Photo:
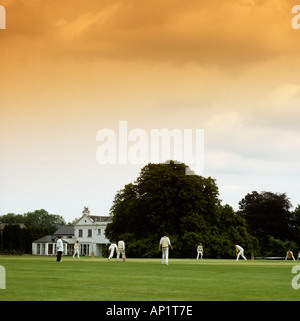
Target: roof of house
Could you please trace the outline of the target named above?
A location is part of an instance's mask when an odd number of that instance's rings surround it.
[[[19,225],[21,229],[26,228],[26,226],[22,223],[0,223],[0,230],[3,230],[4,229],[6,225]]]
[[[95,222],[112,222],[112,216],[99,216],[89,215],[90,218]]]
[[[55,236],[60,235],[74,235],[74,226],[62,226],[60,227],[56,230],[54,234]]]
[[[41,238],[34,241],[34,243],[46,243],[55,242],[55,238],[57,238],[53,235],[46,235],[42,237]]]

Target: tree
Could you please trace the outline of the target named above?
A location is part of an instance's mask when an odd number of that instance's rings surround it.
[[[127,185],[116,194],[111,211],[114,220],[107,225],[105,234],[112,241],[124,238],[127,245],[127,255],[132,256],[144,256],[146,250],[149,255],[155,256],[153,249],[157,249],[159,240],[165,230],[169,233],[174,247],[173,256],[184,257],[189,257],[195,253],[197,244],[201,242],[205,244],[206,254],[223,257],[233,255],[233,245],[234,239],[244,237],[245,244],[254,243],[250,239],[245,227],[245,220],[236,217],[232,209],[222,207],[219,198],[219,192],[215,180],[210,177],[206,178],[196,175],[186,175],[186,165],[170,161],[170,164],[149,164],[144,167],[136,181]],[[237,236],[226,232],[223,220],[225,216],[227,220],[227,225],[231,226]],[[239,225],[245,228],[238,231]]]
[[[0,216],[0,222],[11,224],[16,223],[24,223],[24,216],[20,214],[8,213],[8,214]]]
[[[25,213],[24,215],[18,214],[9,213],[0,217],[0,222],[12,224],[17,223],[23,223],[27,228],[31,227],[44,228],[48,230],[50,234],[54,233],[60,226],[67,225],[64,219],[61,215],[50,214],[44,209],[39,209],[41,210],[36,210],[32,212]]]
[[[51,214],[49,214],[46,210],[42,209],[38,210],[33,211],[35,212],[29,212],[24,214],[24,224],[29,227],[40,227],[48,229],[50,234],[54,233],[60,226],[66,225],[66,223],[63,217],[59,215]]]
[[[300,233],[300,204],[298,204],[293,213],[293,217],[295,224],[298,234],[300,234],[299,231]]]
[[[3,251],[9,253],[25,254],[25,248],[26,228],[22,229],[18,224],[10,224],[6,225],[3,231]]]
[[[0,235],[0,252],[13,253],[32,253],[32,242],[37,239],[45,235],[52,234],[57,230],[59,226],[65,225],[65,221],[62,216],[51,214],[49,214],[46,210],[43,209],[32,212],[28,212],[23,215],[10,213],[6,215],[0,216],[0,222],[9,223],[4,229],[2,235]],[[18,223],[23,223],[27,228],[20,229]]]
[[[246,220],[251,232],[260,239],[263,239],[269,235],[282,240],[288,239],[294,234],[293,225],[294,223],[292,213],[290,212],[291,204],[285,193],[282,194],[278,193],[266,192],[264,191],[260,193],[254,191],[250,194],[247,194],[239,203],[239,212]]]
[[[251,234],[259,240],[263,256],[269,254],[269,249],[275,244],[273,240],[286,241],[294,241],[299,239],[296,232],[294,216],[290,210],[292,205],[285,193],[260,192],[254,191],[250,194],[247,194],[239,203],[239,213],[246,221]]]

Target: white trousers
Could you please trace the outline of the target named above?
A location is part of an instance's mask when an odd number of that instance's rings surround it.
[[[162,264],[164,264],[168,265],[169,247],[168,249],[168,247],[166,248],[162,248]]]
[[[245,260],[247,260],[245,256],[244,255],[244,251],[242,250],[240,251],[239,251],[237,256],[236,261],[238,261],[240,256]]]
[[[75,250],[74,254],[73,255],[73,259],[77,253],[77,258],[79,258],[79,250]]]
[[[111,251],[110,249],[110,254],[108,259],[111,259],[112,258],[114,253],[114,249],[112,249]]]
[[[203,252],[201,251],[197,251],[197,259],[199,259],[199,253],[201,256],[201,260],[203,257]]]
[[[122,249],[118,249],[117,256],[117,260],[119,260],[120,254],[121,253],[123,261],[125,261],[125,255],[124,257],[125,250]]]

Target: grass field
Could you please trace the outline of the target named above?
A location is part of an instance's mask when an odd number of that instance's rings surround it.
[[[0,301],[15,300],[26,300],[30,301],[41,300],[89,300],[112,301],[209,301],[252,300],[256,301],[277,300],[300,300],[300,290],[293,289],[291,282],[295,274],[291,274],[292,268],[297,262],[283,261],[265,261],[261,260],[253,261],[216,260],[208,259],[201,260],[189,259],[170,259],[168,266],[162,265],[160,259],[128,259],[126,263],[114,260],[110,262],[104,258],[97,258],[93,261],[89,258],[72,259],[72,257],[63,257],[63,263],[56,262],[54,257],[40,257],[28,256],[18,257],[0,256],[0,264],[6,269],[6,290],[0,290]]]

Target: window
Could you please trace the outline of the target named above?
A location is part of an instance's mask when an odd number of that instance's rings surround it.
[[[79,229],[79,232],[78,237],[82,237],[83,236],[83,232],[82,229]]]
[[[92,237],[92,229],[88,229],[88,237]]]
[[[101,229],[98,229],[98,235],[99,235],[103,234],[101,233]]]

